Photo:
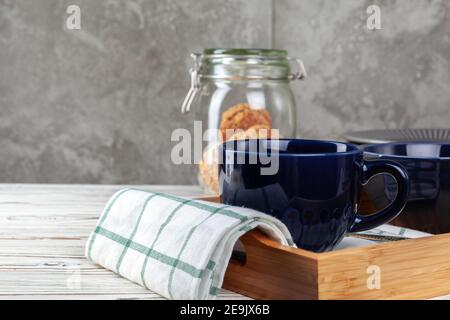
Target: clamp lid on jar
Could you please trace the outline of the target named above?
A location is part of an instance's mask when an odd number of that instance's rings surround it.
[[[201,87],[202,80],[247,81],[272,80],[285,81],[303,79],[307,76],[302,60],[289,57],[286,50],[266,49],[224,49],[216,48],[214,49],[205,49],[202,54],[196,53],[191,54],[194,60],[194,67],[190,69],[191,79],[191,87],[183,103],[182,108],[183,113],[189,111],[190,107]],[[296,70],[292,71],[291,64],[293,61],[296,65]]]

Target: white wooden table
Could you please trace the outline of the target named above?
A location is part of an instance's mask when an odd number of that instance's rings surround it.
[[[116,191],[125,186],[75,185],[28,185],[0,184],[0,299],[162,299],[158,295],[111,272],[89,262],[84,256],[85,243],[109,197]],[[193,196],[201,194],[201,188],[194,186],[140,186],[140,188],[155,191],[171,193],[183,196]],[[243,296],[223,289],[219,299],[243,299]]]
[[[158,295],[111,272],[89,262],[84,256],[84,246],[105,204],[113,193],[124,186],[84,185],[48,185],[0,184],[0,299],[162,299]],[[182,196],[197,196],[201,194],[201,188],[194,186],[138,186],[143,189],[174,194]],[[247,299],[240,295],[223,289],[218,299]],[[449,295],[439,299],[450,299]]]

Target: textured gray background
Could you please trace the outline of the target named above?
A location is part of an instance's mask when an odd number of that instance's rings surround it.
[[[367,1],[355,0],[244,0],[222,1],[190,0],[165,1],[71,0],[0,0],[0,182],[111,183],[166,183],[177,184],[196,183],[195,167],[172,165],[170,159],[170,135],[173,129],[191,125],[192,118],[180,115],[179,106],[189,87],[188,68],[190,64],[189,53],[207,47],[272,47],[288,49],[291,55],[302,57],[310,75],[307,81],[293,84],[298,104],[299,136],[322,137],[336,136],[348,129],[412,127],[450,127],[450,1],[404,0]],[[77,3],[82,9],[82,31],[69,31],[64,29],[66,6]],[[366,27],[366,8],[373,3],[380,5],[382,10],[382,30],[368,31]]]

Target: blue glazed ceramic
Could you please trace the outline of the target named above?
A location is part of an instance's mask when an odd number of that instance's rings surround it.
[[[363,152],[354,145],[339,142],[291,139],[272,140],[260,139],[253,140],[228,141],[221,145],[219,153],[221,157],[219,167],[219,176],[222,201],[227,204],[252,208],[269,214],[279,219],[287,225],[298,247],[317,252],[321,252],[333,249],[342,239],[345,233],[367,230],[387,222],[396,217],[405,205],[408,193],[408,178],[406,172],[394,162],[385,160],[363,161]],[[361,188],[370,178],[379,173],[390,173],[398,182],[398,192],[394,201],[386,208],[375,214],[368,216],[360,216],[357,211]]]
[[[394,220],[393,224],[432,233],[441,233],[450,232],[450,143],[436,142],[394,142],[396,143],[377,144],[362,146],[365,153],[365,158],[390,160],[398,162],[407,170],[410,181],[410,192],[407,204],[401,216]],[[397,192],[396,184],[390,176],[384,176],[382,182],[379,178],[374,188],[379,189],[379,185],[384,184],[384,196],[368,188],[368,195],[375,208],[381,208],[391,201]]]

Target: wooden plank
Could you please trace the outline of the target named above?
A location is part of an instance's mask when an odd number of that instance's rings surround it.
[[[0,184],[0,299],[162,299],[158,295],[109,271],[91,263],[84,258],[84,249],[87,238],[92,230],[104,206],[113,193],[126,186],[80,185],[44,185]],[[202,190],[196,186],[134,186],[146,190],[176,194],[180,196],[193,196],[202,194]],[[218,299],[247,299],[241,295],[222,289]]]
[[[162,299],[158,295],[111,272],[88,262],[84,257],[85,242],[106,202],[112,194],[124,186],[42,185],[0,184],[0,299]],[[401,278],[395,280],[392,276],[396,270],[392,265],[400,263],[396,254],[389,254],[385,250],[396,243],[372,246],[368,252],[362,249],[347,249],[319,255],[305,251],[299,267],[286,261],[297,249],[284,247],[279,250],[280,244],[261,239],[263,244],[271,245],[276,258],[268,264],[269,257],[255,245],[249,248],[249,273],[242,273],[242,265],[234,263],[229,270],[234,271],[245,285],[242,293],[250,294],[261,283],[262,275],[255,271],[261,266],[270,267],[270,288],[258,290],[259,298],[269,298],[277,289],[282,293],[276,297],[289,298],[314,298],[322,293],[321,298],[337,298],[331,287],[336,285],[349,294],[354,294],[349,286],[356,283],[353,272],[367,269],[367,263],[378,263],[382,269],[382,275],[394,285],[385,288],[393,297],[410,298],[415,289],[412,285],[419,281],[423,283],[426,275],[431,271],[434,276],[432,282],[420,288],[420,296],[430,297],[437,292],[446,293],[448,287],[448,239],[437,237],[444,242],[439,243],[441,250],[436,261],[430,268],[428,261],[435,250],[427,250],[427,246],[420,249],[422,242],[405,241],[406,247],[402,247],[398,253],[406,252],[422,264],[422,268],[414,269],[403,263]],[[143,186],[144,189],[187,196],[201,195],[202,191],[197,187],[175,186]],[[246,297],[227,290],[222,290],[218,299],[246,299]],[[407,279],[411,279],[411,286],[404,291],[395,290],[396,285],[401,284]],[[286,282],[280,281],[276,276],[279,271],[291,274]],[[301,290],[291,292],[287,289],[290,283],[297,283],[303,286]],[[338,268],[349,261],[354,266],[354,270]],[[316,277],[320,284],[315,292],[311,285]],[[238,288],[238,282],[231,283],[227,277],[225,283]],[[450,300],[450,295],[437,298]],[[418,249],[424,251],[420,256],[416,254]],[[357,294],[365,296],[361,288]]]

